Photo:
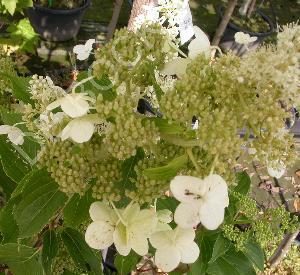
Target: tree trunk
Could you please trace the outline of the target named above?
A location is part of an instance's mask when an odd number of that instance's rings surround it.
[[[144,13],[144,10],[143,5],[155,5],[157,4],[157,0],[135,0],[133,3],[133,5],[130,18],[128,25],[128,29],[132,30],[133,28],[133,23],[136,17]]]
[[[244,0],[242,5],[241,6],[239,10],[239,12],[242,16],[246,16],[247,12],[252,1],[253,0]]]
[[[248,10],[247,13],[247,17],[250,18],[253,12],[257,1],[256,0],[252,0],[251,5],[250,5]]]
[[[123,0],[115,0],[114,6],[113,13],[111,20],[108,26],[107,40],[109,41],[112,38],[116,28],[120,13],[122,5],[123,5]]]
[[[213,46],[218,46],[223,35],[229,22],[235,8],[237,4],[237,0],[229,0],[224,14],[222,20],[217,29],[214,37],[212,43]]]

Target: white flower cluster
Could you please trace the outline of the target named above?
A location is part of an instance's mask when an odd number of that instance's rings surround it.
[[[188,5],[188,0],[158,0],[156,7],[153,2],[148,5],[143,5],[143,12],[134,19],[133,26],[134,30],[139,29],[143,24],[147,24],[155,23],[159,22],[163,27],[165,27],[168,33],[173,40],[175,40],[179,33],[179,24],[182,19],[182,12],[184,8]]]
[[[193,264],[198,258],[200,251],[198,246],[195,242],[195,227],[201,222],[207,229],[212,230],[216,229],[223,222],[224,216],[224,210],[228,205],[228,194],[226,182],[219,175],[213,174],[202,180],[198,178],[189,176],[177,176],[171,182],[171,191],[174,196],[180,203],[176,210],[174,219],[178,226],[174,230],[169,224],[172,220],[170,210],[164,210],[156,211],[153,209],[141,209],[137,203],[130,203],[125,209],[117,209],[112,202],[112,208],[104,202],[96,202],[91,205],[90,210],[90,216],[93,221],[88,227],[85,234],[85,239],[89,246],[95,249],[104,249],[114,244],[118,252],[123,256],[127,256],[132,248],[138,254],[142,256],[147,255],[149,247],[148,240],[156,250],[155,255],[155,264],[165,272],[173,271],[180,263]]]
[[[0,135],[7,135],[9,140],[14,144],[17,145],[22,145],[24,142],[24,134],[19,128],[15,126],[5,125],[1,125],[0,128]]]
[[[85,93],[75,93],[73,89],[73,93],[67,94],[63,97],[58,99],[47,106],[47,110],[50,111],[59,107],[60,107],[65,114],[71,119],[61,133],[60,136],[62,140],[71,139],[75,142],[80,143],[86,142],[90,140],[96,128],[96,125],[102,122],[99,118],[97,114],[88,114],[90,107],[89,102],[94,102],[94,100]]]

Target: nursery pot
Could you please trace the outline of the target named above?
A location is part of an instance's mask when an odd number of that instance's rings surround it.
[[[268,37],[274,32],[274,26],[270,18],[261,11],[256,9],[255,13],[260,15],[265,22],[269,25],[269,29],[268,31],[263,33],[259,32],[252,32],[248,30],[242,28],[231,22],[230,21],[222,37],[219,45],[223,50],[227,51],[231,51],[235,54],[239,56],[241,56],[247,52],[247,48],[243,45],[236,43],[234,37],[237,32],[241,32],[249,34],[252,38],[252,36],[258,37],[256,41],[249,44],[248,47],[249,50],[254,50]],[[223,16],[224,7],[220,6],[217,11],[221,19]]]
[[[82,19],[85,11],[90,6],[91,0],[86,0],[84,5],[80,7],[73,9],[53,9],[49,8],[36,4],[31,8],[28,9],[28,16],[32,26],[37,33],[41,35],[41,37],[47,40],[54,41],[66,41],[71,39],[77,35],[79,31]]]

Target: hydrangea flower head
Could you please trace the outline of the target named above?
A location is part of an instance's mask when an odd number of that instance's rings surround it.
[[[176,209],[174,219],[179,226],[183,228],[191,228],[196,226],[201,222],[208,230],[215,230],[223,222],[225,207],[227,207],[229,203],[227,185],[223,178],[216,174],[212,174],[203,179],[190,176],[176,176],[171,182],[170,189],[175,198],[181,202]]]

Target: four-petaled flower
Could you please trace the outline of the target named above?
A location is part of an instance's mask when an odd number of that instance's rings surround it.
[[[153,247],[156,248],[155,257],[155,264],[165,272],[169,272],[173,270],[178,266],[180,262],[187,264],[194,263],[197,259],[200,253],[199,248],[194,241],[195,235],[195,231],[192,229],[185,229],[178,227],[172,231],[172,229],[153,233],[150,238],[150,241]]]
[[[95,126],[103,122],[103,120],[99,118],[97,114],[89,114],[84,116],[76,118],[70,121],[63,130],[60,135],[60,136],[62,140],[71,139],[75,142],[78,143],[83,143],[89,141],[93,135],[93,134],[95,130]]]
[[[81,45],[76,45],[73,49],[73,51],[76,55],[77,53],[77,59],[82,61],[87,59],[90,55],[90,54],[93,49],[93,44],[96,42],[95,39],[88,39],[84,45],[80,44]]]
[[[268,173],[270,176],[278,179],[281,178],[284,174],[286,170],[286,166],[283,161],[279,160],[275,160],[271,161],[267,161],[267,169]]]
[[[14,126],[6,125],[1,125],[0,128],[0,135],[8,135],[8,138],[13,144],[18,145],[22,145],[24,142],[24,133],[18,128]]]
[[[171,182],[170,188],[174,197],[181,202],[176,209],[174,217],[175,222],[182,228],[191,228],[196,226],[201,222],[208,230],[215,230],[223,222],[225,209],[229,203],[227,185],[223,178],[216,174],[212,174],[203,179],[190,176],[176,176]]]
[[[63,97],[58,99],[47,106],[47,110],[49,111],[54,109],[60,106],[64,113],[73,118],[80,117],[86,114],[89,110],[89,105],[88,101],[89,101],[93,102],[94,100],[85,93],[70,93],[72,94],[67,94]]]
[[[240,44],[243,44],[247,46],[249,44],[256,41],[257,39],[257,37],[253,36],[252,38],[249,34],[241,32],[237,32],[234,37],[235,37],[235,41]]]
[[[90,208],[90,215],[93,221],[88,227],[85,234],[85,239],[89,246],[95,249],[105,249],[114,243],[117,250],[121,255],[125,256],[129,255],[131,248],[138,254],[142,256],[148,253],[148,239],[157,226],[157,218],[154,211],[147,209],[141,210],[139,205],[136,203],[128,205],[125,209],[115,210],[115,211],[103,202],[94,202]]]
[[[164,68],[161,72],[162,74],[167,75],[175,75],[180,78],[181,77],[185,74],[188,64],[200,54],[204,54],[207,58],[210,56],[211,51],[211,47],[210,42],[207,36],[199,27],[195,26],[194,27],[195,36],[196,38],[195,39],[191,41],[188,47],[189,51],[188,58],[181,58],[179,57],[174,59],[167,63],[166,64]]]

